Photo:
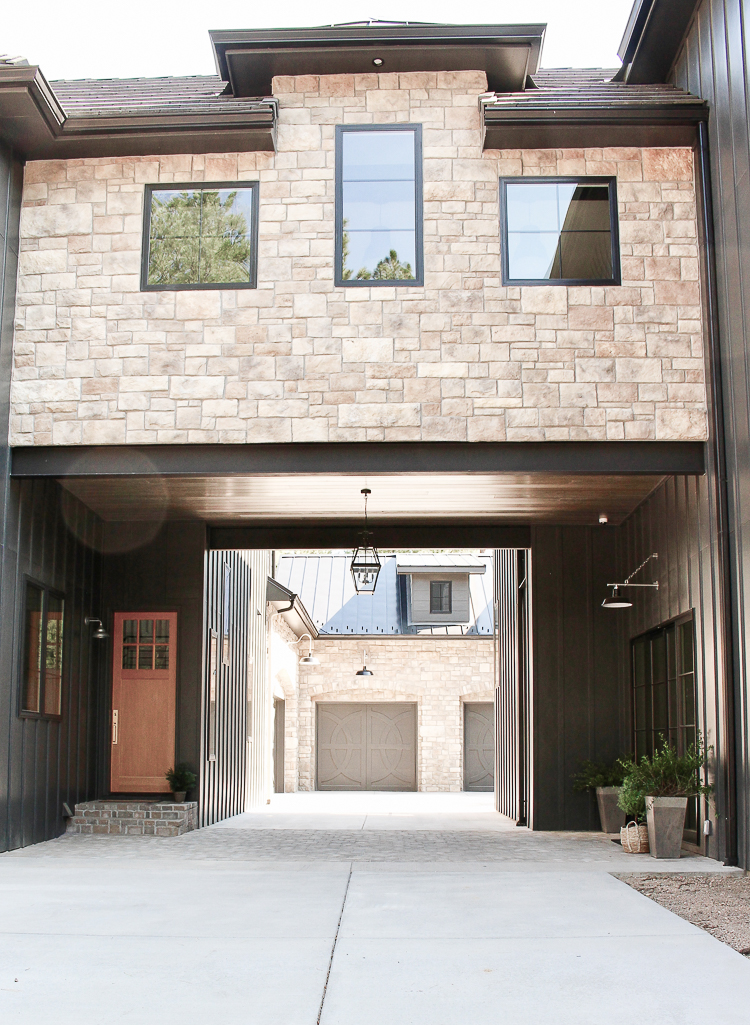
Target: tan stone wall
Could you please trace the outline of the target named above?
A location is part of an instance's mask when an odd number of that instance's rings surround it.
[[[310,77],[274,80],[280,104],[278,152],[31,162],[26,168],[13,387],[12,444],[231,443],[276,441],[704,439],[706,427],[696,219],[691,150],[482,151],[478,101],[487,84],[482,73]],[[333,288],[334,125],[411,122],[424,125],[425,287]],[[617,174],[624,278],[622,288],[501,287],[497,180],[499,174]],[[257,290],[139,292],[144,183],[260,180],[260,242]]]
[[[284,792],[295,792],[298,788],[298,737],[299,655],[307,650],[304,645],[297,646],[298,639],[295,633],[275,611],[269,611],[270,628],[268,636],[269,654],[270,691],[274,697],[283,697],[285,704],[284,784]]]
[[[316,667],[300,667],[298,718],[299,790],[315,789],[315,702],[320,701],[412,701],[418,703],[418,790],[423,791],[459,791],[463,789],[463,701],[492,701],[494,696],[493,640],[483,638],[453,638],[429,636],[415,636],[402,638],[317,638],[314,652],[321,664]],[[364,648],[367,652],[367,665],[375,673],[365,688],[355,673],[361,666]]]

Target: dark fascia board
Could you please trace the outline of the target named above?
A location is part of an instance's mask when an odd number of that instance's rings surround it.
[[[187,113],[183,114],[163,113],[90,117],[67,117],[39,68],[31,66],[0,67],[0,140],[27,159],[48,159],[93,156],[125,156],[191,152],[198,153],[234,150],[259,150],[270,151],[274,150],[277,107],[273,99],[266,100],[250,111],[236,112],[229,109],[218,118],[216,114]]]
[[[362,527],[361,521],[348,523],[320,521],[312,522],[308,519],[297,522],[255,524],[251,526],[208,527],[208,547],[213,550],[247,549],[284,550],[307,549],[313,550],[350,549],[355,546]],[[516,525],[484,523],[386,523],[370,520],[374,541],[381,549],[398,548],[528,548],[531,544],[531,528],[527,525]]]
[[[708,119],[709,107],[703,100],[693,104],[663,104],[635,109],[628,107],[553,109],[494,109],[488,104],[482,104],[484,128],[484,149],[559,148],[594,146],[678,146],[693,145],[697,137],[697,124]]]
[[[277,75],[320,75],[385,72],[481,70],[487,73],[490,88],[496,91],[524,90],[527,75],[535,73],[539,63],[546,25],[473,25],[467,26],[410,24],[406,25],[358,25],[276,30],[210,31],[218,72],[222,79],[229,82],[235,96],[270,95],[272,78]],[[383,59],[383,65],[376,69],[372,63],[374,56]]]
[[[522,473],[700,475],[705,474],[705,443],[701,442],[517,442],[477,443],[453,442],[309,443],[225,445],[83,446],[35,446],[13,448],[11,474],[15,477],[50,477],[189,476],[214,477],[263,474],[398,473]]]
[[[698,0],[636,0],[620,48],[620,55],[624,62],[623,68],[617,77],[632,84],[650,84],[664,82],[667,78],[698,4]]]

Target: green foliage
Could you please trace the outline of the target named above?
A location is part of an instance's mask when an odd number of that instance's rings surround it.
[[[156,192],[152,197],[148,284],[190,284],[205,283],[228,284],[249,281],[252,249],[250,235],[249,209],[234,209],[248,202],[244,195],[238,203],[239,190],[228,192],[194,190],[172,195],[164,202]]]
[[[387,257],[380,260],[371,274],[366,268],[359,269],[356,276],[358,280],[406,280],[413,279],[414,275],[410,264],[401,262],[398,257],[397,251],[392,249]]]
[[[184,762],[167,771],[165,775],[172,793],[186,792],[194,787],[197,780],[196,776]]]
[[[701,783],[700,774],[706,767],[707,758],[701,747],[701,739],[699,734],[697,743],[688,747],[682,755],[661,736],[662,747],[656,750],[651,758],[645,755],[638,761],[633,762],[629,768],[622,785],[618,802],[620,808],[628,814],[641,821],[645,815],[645,800],[646,796],[663,797],[685,797],[708,796],[713,790],[713,785]]]
[[[622,785],[628,763],[621,758],[610,764],[594,762],[586,760],[581,763],[579,770],[573,777],[574,783],[573,788],[574,792],[594,791],[598,787],[617,787]]]

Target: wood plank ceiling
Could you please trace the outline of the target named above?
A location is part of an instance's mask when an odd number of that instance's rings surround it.
[[[374,520],[444,521],[469,519],[506,523],[593,524],[605,513],[610,523],[620,524],[665,478],[655,475],[567,475],[550,473],[530,474],[425,474],[345,475],[316,474],[287,475],[177,476],[67,477],[59,482],[106,521],[201,520],[214,525],[250,524],[257,522],[321,519],[327,521],[355,519],[363,513],[362,487],[373,490],[367,510]]]

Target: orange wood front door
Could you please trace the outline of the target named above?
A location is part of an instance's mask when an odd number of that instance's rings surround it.
[[[113,689],[111,742],[111,792],[162,793],[170,791],[164,775],[174,765],[175,741],[176,657],[177,612],[119,612],[114,618]]]

